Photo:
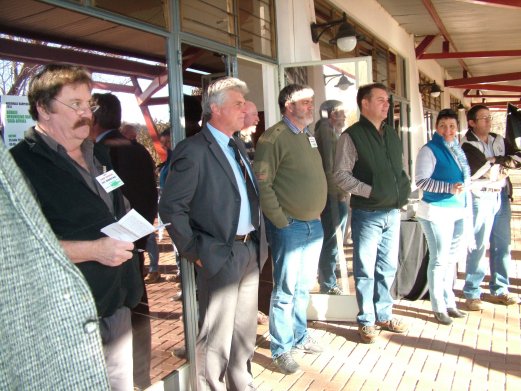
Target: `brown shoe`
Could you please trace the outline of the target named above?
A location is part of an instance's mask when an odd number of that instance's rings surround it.
[[[408,330],[408,326],[399,319],[397,318],[392,318],[391,320],[382,322],[376,322],[376,326],[379,326],[381,329],[386,330],[397,333],[404,333]]]
[[[483,305],[481,300],[478,298],[474,299],[467,299],[465,303],[468,311],[479,311],[483,309]]]
[[[145,284],[151,284],[159,282],[161,280],[161,276],[159,272],[150,272],[148,274],[144,280]]]
[[[258,311],[257,318],[257,324],[260,325],[268,325],[269,323],[269,318],[267,315],[260,311]]]
[[[176,272],[176,273],[166,276],[165,280],[168,282],[176,282],[176,283],[181,281],[180,274],[181,273]]]
[[[362,342],[366,344],[370,344],[374,343],[377,337],[377,334],[375,326],[369,326],[359,325],[358,328],[358,333],[360,337]]]
[[[506,294],[494,295],[490,294],[490,299],[489,301],[495,304],[502,304],[506,306],[511,305],[518,304],[519,300],[517,299],[512,295],[508,293],[504,293]]]

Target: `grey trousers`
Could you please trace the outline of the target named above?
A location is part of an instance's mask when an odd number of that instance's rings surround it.
[[[244,242],[236,241],[233,246],[232,256],[217,275],[209,279],[205,278],[202,273],[198,273],[199,317],[199,332],[196,344],[196,366],[198,391],[210,390],[215,391],[227,390],[238,391],[253,389],[253,378],[251,372],[251,360],[253,356],[256,336],[258,299],[259,269],[257,258],[257,245],[252,241]]]
[[[112,391],[133,391],[133,366],[131,314],[129,308],[122,307],[109,317],[100,318],[100,331],[109,380]]]

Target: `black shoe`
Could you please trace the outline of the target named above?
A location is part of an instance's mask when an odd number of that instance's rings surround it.
[[[468,315],[464,312],[456,308],[447,308],[447,313],[450,317],[455,318],[463,318],[467,316]]]
[[[434,315],[440,324],[449,325],[454,321],[449,317],[447,313],[435,312],[434,311]]]

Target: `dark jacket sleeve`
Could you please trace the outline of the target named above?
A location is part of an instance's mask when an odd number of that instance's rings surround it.
[[[505,146],[505,156],[496,156],[496,163],[500,164],[503,167],[511,169],[517,169],[521,168],[521,163],[520,163],[513,159],[513,155],[521,158],[521,151],[514,145],[505,138],[504,140]]]
[[[477,170],[487,163],[487,159],[485,155],[478,149],[469,143],[463,143],[461,147],[465,154],[467,158],[470,167],[471,175],[475,174]]]
[[[197,188],[198,168],[197,162],[190,158],[190,153],[187,152],[187,144],[180,143],[176,149],[175,159],[172,159],[170,172],[167,178],[162,194],[159,205],[159,210],[160,216],[163,222],[172,224],[167,229],[177,248],[181,256],[186,257],[190,262],[199,259],[196,243],[196,239],[190,223],[190,217],[191,203]]]

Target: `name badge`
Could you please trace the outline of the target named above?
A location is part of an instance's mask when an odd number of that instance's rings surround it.
[[[308,137],[309,142],[312,148],[317,148],[317,144],[315,138],[313,136],[309,136],[311,137]]]
[[[121,179],[114,171],[115,170],[111,170],[107,172],[100,175],[95,178],[98,182],[104,189],[107,193],[109,193],[114,190],[122,186],[124,183]]]

